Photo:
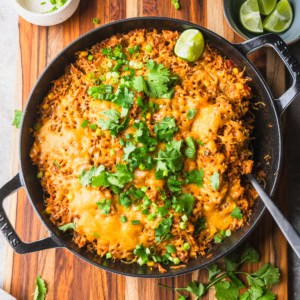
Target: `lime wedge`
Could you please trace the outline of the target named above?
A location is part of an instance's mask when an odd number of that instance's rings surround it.
[[[288,29],[290,26],[293,20],[293,11],[291,6],[288,0],[282,0],[278,2],[273,11],[269,16],[267,16],[263,23],[263,28],[269,32],[278,33],[282,32]]]
[[[193,62],[199,59],[203,52],[204,51],[205,43],[204,37],[200,31],[195,29],[189,29],[182,32],[182,33],[177,41],[175,45],[174,51],[177,56],[190,62]]]
[[[278,0],[258,0],[259,10],[262,15],[268,15],[272,12],[276,5],[277,1]]]
[[[263,31],[263,27],[261,18],[258,4],[257,0],[247,0],[247,1],[243,3],[240,9],[240,19],[241,23],[245,29],[251,32],[256,33],[262,33]]]

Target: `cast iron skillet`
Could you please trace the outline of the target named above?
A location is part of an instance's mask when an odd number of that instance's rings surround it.
[[[141,28],[150,28],[176,30],[180,32],[189,28],[195,28],[201,30],[206,40],[223,55],[229,58],[239,67],[246,67],[247,75],[253,79],[253,87],[256,97],[256,101],[264,101],[265,107],[255,112],[256,117],[255,130],[254,155],[255,165],[264,167],[268,172],[266,190],[272,196],[278,180],[281,162],[282,140],[280,125],[280,115],[293,100],[300,91],[300,66],[290,53],[286,45],[279,36],[272,34],[263,35],[240,44],[232,44],[216,34],[206,29],[194,24],[174,19],[159,17],[144,17],[117,21],[98,28],[84,35],[73,42],[60,53],[45,70],[39,78],[30,95],[24,113],[20,136],[20,172],[0,189],[0,228],[10,244],[17,253],[28,253],[45,249],[62,247],[68,249],[86,261],[100,268],[120,274],[139,277],[164,277],[173,276],[189,272],[203,267],[225,255],[232,250],[247,237],[261,218],[265,209],[262,201],[256,201],[252,215],[248,224],[241,229],[235,232],[221,244],[215,246],[210,257],[201,257],[191,260],[185,267],[176,270],[167,268],[167,273],[161,274],[156,269],[152,270],[145,266],[140,267],[137,263],[129,265],[100,258],[94,254],[78,248],[68,233],[64,234],[55,227],[44,212],[43,192],[39,181],[36,176],[37,168],[32,165],[29,152],[33,142],[33,138],[29,131],[37,121],[37,107],[50,88],[52,80],[57,79],[64,71],[65,66],[74,61],[74,53],[91,47],[92,45],[117,33],[122,33]],[[51,234],[48,238],[32,243],[26,243],[22,242],[11,225],[3,209],[3,201],[8,195],[22,187],[26,189],[28,197],[36,212]],[[278,99],[274,99],[267,84],[253,64],[247,59],[246,55],[263,46],[268,46],[273,48],[284,62],[293,80],[292,86]],[[264,156],[268,154],[271,158],[268,166],[265,162]]]

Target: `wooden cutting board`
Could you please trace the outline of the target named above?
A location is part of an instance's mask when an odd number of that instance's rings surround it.
[[[97,16],[102,24],[122,18],[140,16],[167,16],[190,21],[201,25],[217,33],[232,42],[241,42],[240,38],[230,29],[223,16],[222,0],[181,0],[182,10],[176,11],[169,0],[160,1],[156,0],[82,0],[76,13],[67,21],[60,25],[49,27],[39,27],[28,23],[20,18],[19,22],[22,77],[22,85],[23,107],[26,103],[27,98],[37,78],[44,68],[59,51],[76,38],[97,26],[93,24],[92,19]],[[34,288],[34,282],[38,274],[42,276],[47,283],[48,291],[47,299],[77,299],[81,300],[92,299],[150,299],[176,299],[175,295],[169,290],[158,288],[158,282],[173,286],[184,286],[192,280],[207,281],[207,272],[203,270],[186,275],[164,280],[128,278],[103,271],[79,259],[64,249],[54,249],[26,255],[12,254],[12,249],[7,256],[13,256],[8,269],[4,289],[19,299],[31,299]],[[261,264],[269,262],[273,263],[280,267],[282,274],[281,283],[274,287],[273,291],[278,295],[278,299],[288,299],[287,290],[287,243],[267,213],[263,220],[250,238],[253,245],[259,249],[262,255]],[[25,241],[33,241],[47,236],[47,232],[34,212],[23,190],[18,195],[17,214],[10,217],[15,221],[16,230]],[[262,50],[251,57],[255,63],[266,77],[276,96],[285,90],[285,70],[279,59],[272,51]],[[282,210],[286,212],[285,176],[282,176],[277,202]],[[204,299],[215,299],[212,291]],[[255,265],[249,270],[259,267]]]

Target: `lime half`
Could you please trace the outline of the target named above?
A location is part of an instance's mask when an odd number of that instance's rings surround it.
[[[255,33],[262,33],[263,31],[263,27],[261,18],[258,4],[257,0],[247,0],[247,1],[243,3],[240,9],[240,20],[244,28],[249,31]]]
[[[205,43],[204,37],[200,31],[195,29],[189,29],[182,32],[182,33],[177,41],[175,45],[174,51],[177,56],[190,62],[193,62],[199,59],[203,52],[204,51]]]
[[[272,12],[276,5],[277,1],[278,0],[258,0],[259,10],[262,15],[268,15]]]
[[[278,33],[282,32],[288,29],[290,26],[292,22],[293,18],[293,11],[291,6],[288,0],[282,0],[278,2],[273,11],[269,16],[267,16],[263,23],[263,28],[269,32]]]

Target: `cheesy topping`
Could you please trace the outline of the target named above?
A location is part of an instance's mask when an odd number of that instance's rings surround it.
[[[229,60],[223,57],[207,43],[202,58],[192,64],[176,56],[173,51],[179,32],[150,30],[136,30],[126,34],[114,36],[94,46],[89,50],[78,52],[76,62],[69,66],[63,76],[53,82],[53,86],[40,105],[40,117],[34,129],[34,141],[30,155],[34,164],[39,168],[38,176],[45,191],[46,211],[53,223],[63,230],[72,229],[76,244],[107,258],[121,259],[159,267],[168,260],[176,264],[206,253],[214,245],[247,222],[255,196],[242,180],[242,175],[252,171],[251,151],[247,147],[252,127],[252,115],[248,113],[250,103],[251,91],[247,83],[250,79]]]

